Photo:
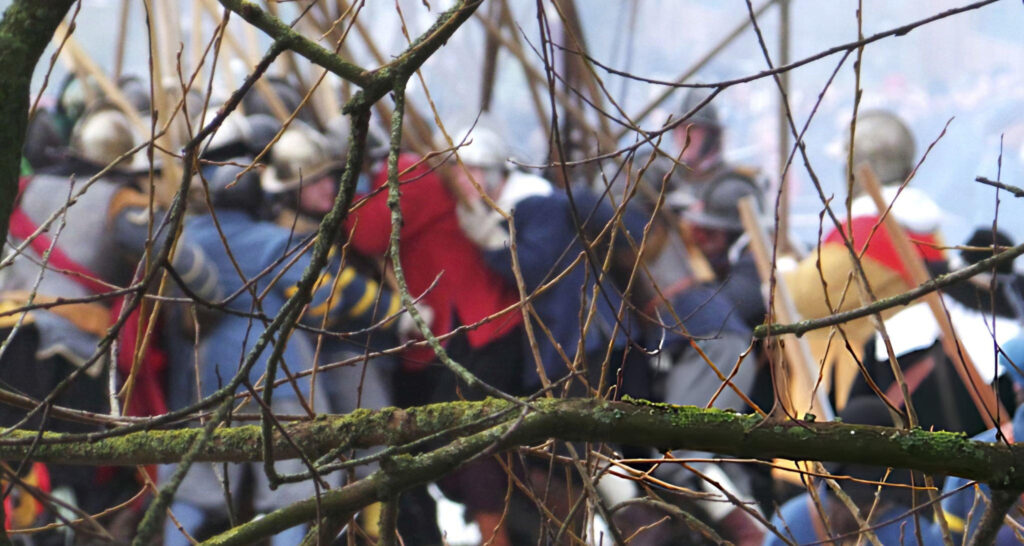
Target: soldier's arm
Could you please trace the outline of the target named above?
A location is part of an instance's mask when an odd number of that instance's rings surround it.
[[[314,327],[329,326],[343,326],[349,328],[361,328],[369,326],[386,317],[394,315],[401,309],[401,301],[398,293],[382,286],[379,282],[360,273],[353,267],[341,264],[337,259],[333,261],[319,276],[314,287],[313,297],[301,320],[306,324]],[[285,296],[289,297],[295,293],[301,272],[305,269],[304,264],[296,264],[283,274],[281,281],[285,287]]]
[[[126,188],[117,194],[111,208],[109,220],[112,235],[123,256],[131,263],[137,263],[143,256],[151,237],[149,208],[144,196],[140,192]],[[216,269],[200,248],[179,237],[171,257],[171,266],[192,293],[207,301],[216,301],[223,298]],[[162,236],[156,236],[149,255],[156,256],[161,252],[160,244],[165,240]],[[154,227],[160,223],[155,219],[161,217],[164,212],[158,208],[154,213]]]

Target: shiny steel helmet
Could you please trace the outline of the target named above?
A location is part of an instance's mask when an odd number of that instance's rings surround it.
[[[251,127],[248,119],[236,111],[225,118],[219,127],[201,143],[199,150],[203,159],[215,161],[223,161],[229,158],[249,153],[249,145],[251,138]],[[193,131],[198,132],[207,124],[215,118],[219,106],[211,105],[204,114],[196,117],[192,124]]]
[[[509,150],[505,140],[492,125],[481,118],[474,126],[466,127],[452,133],[454,144],[458,147],[456,153],[464,165],[477,168],[507,170],[507,159],[509,155]]]
[[[861,113],[857,118],[856,129],[853,141],[853,167],[865,162],[870,165],[875,174],[883,184],[900,183],[907,178],[914,167],[915,155],[915,143],[912,133],[905,123],[893,113],[882,110],[872,110]]]
[[[72,130],[69,148],[71,154],[79,159],[98,166],[106,166],[117,162],[116,168],[124,170],[140,170],[145,167],[143,154],[138,153],[119,159],[143,141],[136,129],[125,114],[108,104],[100,104],[84,114]]]
[[[313,128],[295,119],[269,151],[269,165],[260,179],[265,192],[272,194],[281,193],[298,188],[303,181],[313,182],[315,178],[332,170],[343,168],[343,162],[331,154],[327,139]]]

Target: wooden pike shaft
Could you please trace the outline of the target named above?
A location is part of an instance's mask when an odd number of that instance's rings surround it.
[[[123,112],[137,129],[144,133],[148,133],[150,129],[149,125],[142,119],[114,82],[107,75],[91,58],[73,35],[69,35],[69,29],[66,23],[61,22],[58,26],[54,36],[54,42],[59,43],[64,40],[64,46],[61,51],[61,58],[80,76],[91,76],[103,92],[106,99]]]
[[[113,75],[115,80],[121,77],[123,73],[123,66],[125,50],[127,39],[128,23],[130,16],[130,0],[122,0],[120,8],[118,32],[118,37],[115,46],[114,68]]]
[[[267,102],[275,118],[282,122],[286,121],[293,114],[286,107],[271,85],[265,79],[261,78],[255,82],[255,89]],[[255,60],[251,58],[235,36],[230,31],[226,30],[222,34],[224,41],[236,56],[244,61],[248,67],[254,66]],[[222,14],[214,0],[200,0],[200,4],[214,20],[218,21],[222,20]]]
[[[941,334],[940,342],[945,353],[952,363],[983,419],[990,428],[996,426],[995,414],[1001,424],[1010,421],[1011,416],[998,400],[993,389],[982,380],[970,356],[959,342],[953,325],[945,311],[938,292],[931,292],[923,297],[940,328]],[[931,277],[922,258],[915,250],[912,243],[902,226],[891,214],[885,214],[884,222],[902,263],[911,276],[913,282],[918,285],[927,282]],[[889,208],[882,195],[881,185],[868,164],[861,164],[857,169],[858,181],[875,203],[881,215]]]
[[[782,383],[787,386],[792,406],[785,408],[789,414],[798,416],[809,406],[812,413],[829,421],[834,420],[835,415],[823,389],[814,389],[819,370],[805,340],[788,334],[782,337],[785,356],[789,366]],[[752,195],[739,200],[738,207],[745,232],[750,236],[750,247],[762,282],[769,283],[771,278],[771,247],[767,235],[761,226]],[[798,317],[792,298],[781,276],[775,276],[774,320],[787,323],[794,322]],[[776,368],[773,372],[778,389],[781,373]],[[780,396],[780,401],[786,402],[786,397]]]
[[[506,48],[521,64],[531,87],[535,85],[547,86],[547,79],[540,71],[529,62],[521,43],[505,36],[493,22],[478,16],[488,34],[494,36],[502,46]],[[580,106],[576,104],[562,91],[556,88],[554,92],[554,96],[559,105],[563,107],[566,113],[573,117],[588,134],[596,135],[601,141],[602,146],[608,149],[614,149],[614,142],[608,134],[603,134],[587,119],[586,114]]]
[[[742,21],[710,50],[674,81],[678,84],[682,84],[694,75],[705,66],[738,37],[742,34],[751,23],[750,17],[744,17]],[[669,87],[631,119],[638,124],[662,104],[677,90],[673,87]],[[754,15],[758,16],[779,0],[768,0],[754,11]],[[630,129],[625,127],[615,135],[615,140],[621,139]]]

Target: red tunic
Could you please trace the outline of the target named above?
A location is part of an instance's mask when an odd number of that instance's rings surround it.
[[[446,333],[458,326],[473,324],[514,304],[518,299],[516,290],[485,265],[477,248],[461,231],[455,215],[455,201],[438,175],[423,164],[401,177],[401,209],[404,222],[401,229],[399,252],[405,277],[414,298],[424,293],[437,278],[437,285],[422,298],[435,311],[431,329],[437,336]],[[383,165],[373,176],[373,189],[381,189],[348,215],[345,226],[354,248],[365,255],[382,256],[387,252],[391,230],[390,210],[387,201],[387,168]],[[506,334],[521,321],[521,313],[514,309],[467,332],[468,344],[474,348],[483,346]],[[406,351],[407,364],[429,362],[435,357],[429,346]],[[416,155],[404,154],[399,157],[399,171],[403,172],[420,160]]]
[[[878,215],[854,217],[852,221],[852,240],[855,251],[862,252],[866,246],[866,256],[874,259],[900,274],[910,287],[916,286],[909,271],[900,258],[890,234]],[[937,233],[920,233],[907,230],[907,234],[919,255],[927,262],[944,260]],[[825,244],[843,244],[841,234],[834,227],[824,239]],[[842,224],[844,231],[847,225],[845,220]]]

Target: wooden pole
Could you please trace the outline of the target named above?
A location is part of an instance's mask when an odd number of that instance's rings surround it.
[[[181,115],[180,111],[174,114],[175,102],[169,95],[171,89],[166,86],[169,82],[176,82],[177,78],[172,76],[177,44],[172,30],[166,27],[172,26],[177,30],[180,23],[173,15],[173,11],[160,0],[144,0],[147,7],[151,22],[150,31],[155,33],[155,39],[150,39],[150,54],[152,65],[151,79],[153,92],[152,101],[152,110],[158,132],[164,126],[167,130],[157,137],[154,144],[165,150],[177,150],[184,142],[183,123],[176,126],[172,123],[171,115]],[[158,182],[154,181],[154,191],[157,202],[169,206],[181,177],[181,168],[175,156],[165,155]],[[144,134],[151,134],[151,128],[147,127]]]
[[[941,333],[940,342],[945,353],[952,363],[979,412],[988,427],[997,427],[997,421],[1003,423],[1011,421],[1011,416],[998,400],[992,387],[982,380],[970,356],[960,343],[954,327],[945,310],[938,292],[931,292],[923,297],[939,326]],[[885,215],[884,224],[906,270],[910,273],[911,279],[915,284],[919,285],[931,279],[922,257],[917,253],[905,231],[891,213]],[[857,180],[874,202],[881,215],[889,208],[882,195],[881,185],[868,164],[862,164],[856,168]]]
[[[412,148],[420,152],[431,149],[433,140],[433,127],[419,111],[412,104],[407,102],[406,105],[405,118],[410,128],[410,134],[412,138]],[[391,60],[377,47],[372,34],[357,16],[353,22],[353,26],[377,64],[385,65]],[[348,2],[339,1],[339,6],[349,10]]]
[[[568,59],[570,63],[577,65],[577,81],[585,85],[590,99],[599,110],[604,108],[604,95],[599,82],[586,56],[588,50],[583,28],[580,22],[575,0],[562,0],[554,5],[564,10],[564,24],[567,42],[571,40],[581,55],[573,55],[574,59]],[[610,122],[607,117],[602,115],[597,117],[600,135],[606,135],[611,134]],[[567,51],[567,55],[572,53]]]
[[[751,17],[744,17],[742,21],[710,50],[674,81],[679,84],[684,83],[705,66],[745,31],[751,23]],[[637,114],[631,118],[633,122],[638,124],[669,98],[675,92],[675,88],[669,87]],[[778,0],[768,0],[754,11],[754,17],[758,16]],[[624,137],[631,129],[627,127],[622,129],[615,135],[613,140],[617,141]]]
[[[519,39],[518,34],[513,33],[513,38],[506,37],[496,25],[486,19],[478,17],[487,32],[494,35],[500,44],[508,50],[520,63],[532,88],[535,84],[547,88],[547,79],[536,67],[531,64]],[[557,103],[564,108],[565,112],[573,117],[587,133],[595,135],[602,142],[602,146],[612,149],[615,141],[611,139],[610,135],[602,134],[586,117],[586,112],[561,90],[555,88],[554,95]],[[538,106],[539,111],[543,111],[543,103],[535,102]],[[540,100],[538,94],[536,99]]]
[[[128,23],[130,16],[130,0],[122,0],[120,8],[118,32],[115,48],[113,78],[115,81],[121,77],[123,73],[123,66],[125,50],[127,39]]]
[[[524,72],[531,81],[527,88],[538,117],[538,123],[540,127],[549,127],[550,119],[545,108],[545,104],[531,78],[522,58],[514,53],[508,45],[506,40],[502,40],[502,28],[508,28],[515,38],[518,38],[510,10],[506,0],[500,2],[501,8],[500,17],[497,23],[477,15],[483,24],[488,36],[494,38],[496,42],[502,45],[519,60]]]
[[[203,38],[203,23],[202,10],[195,0],[192,1],[191,8],[191,23],[192,27],[190,30],[190,69],[194,72],[199,71],[203,60],[202,58],[205,48],[205,44]],[[196,76],[195,85],[201,88],[206,80],[200,71]]]
[[[784,102],[789,94],[790,72],[786,71],[779,74],[779,85],[782,90],[779,94],[777,129],[780,183],[779,204],[779,218],[778,222],[780,253],[791,253],[792,249],[789,240],[790,194],[788,173],[785,168],[790,149],[790,129],[786,106]],[[790,0],[779,0],[779,23],[780,27],[778,61],[777,65],[784,66],[790,63]]]
[[[291,114],[273,88],[263,77],[255,81],[255,89],[267,102],[275,118],[282,122],[287,121]],[[244,62],[248,68],[252,68],[257,61],[249,57],[245,49],[231,31],[226,29],[222,34],[223,39],[234,54]],[[222,14],[214,0],[200,0],[202,6],[215,21],[222,21]]]
[[[788,414],[800,416],[809,406],[811,413],[830,421],[834,420],[835,414],[823,388],[815,389],[819,370],[805,340],[788,334],[780,336],[787,365],[786,370],[780,370],[778,365],[773,370],[776,388],[783,384],[788,392],[789,406],[785,408]],[[750,238],[750,246],[761,280],[766,284],[770,282],[772,262],[770,241],[759,220],[753,195],[739,200],[738,206],[744,229]],[[774,308],[772,314],[774,320],[788,323],[796,321],[798,317],[792,298],[781,276],[775,278]],[[787,396],[778,396],[779,400],[785,405],[787,401]]]
[[[482,75],[480,106],[482,111],[489,111],[492,101],[493,89],[497,67],[497,61],[499,50],[497,39],[494,35],[488,34],[485,41]],[[480,16],[495,21],[500,20],[501,16],[502,4],[499,2],[491,2],[486,15]]]
[[[61,59],[80,77],[91,77],[99,87],[104,94],[106,99],[125,114],[131,123],[143,134],[147,134],[150,129],[149,125],[143,120],[117,86],[107,75],[91,58],[74,36],[69,34],[68,26],[63,22],[58,25],[54,35],[54,42],[59,43],[63,40],[65,45],[61,50]]]

